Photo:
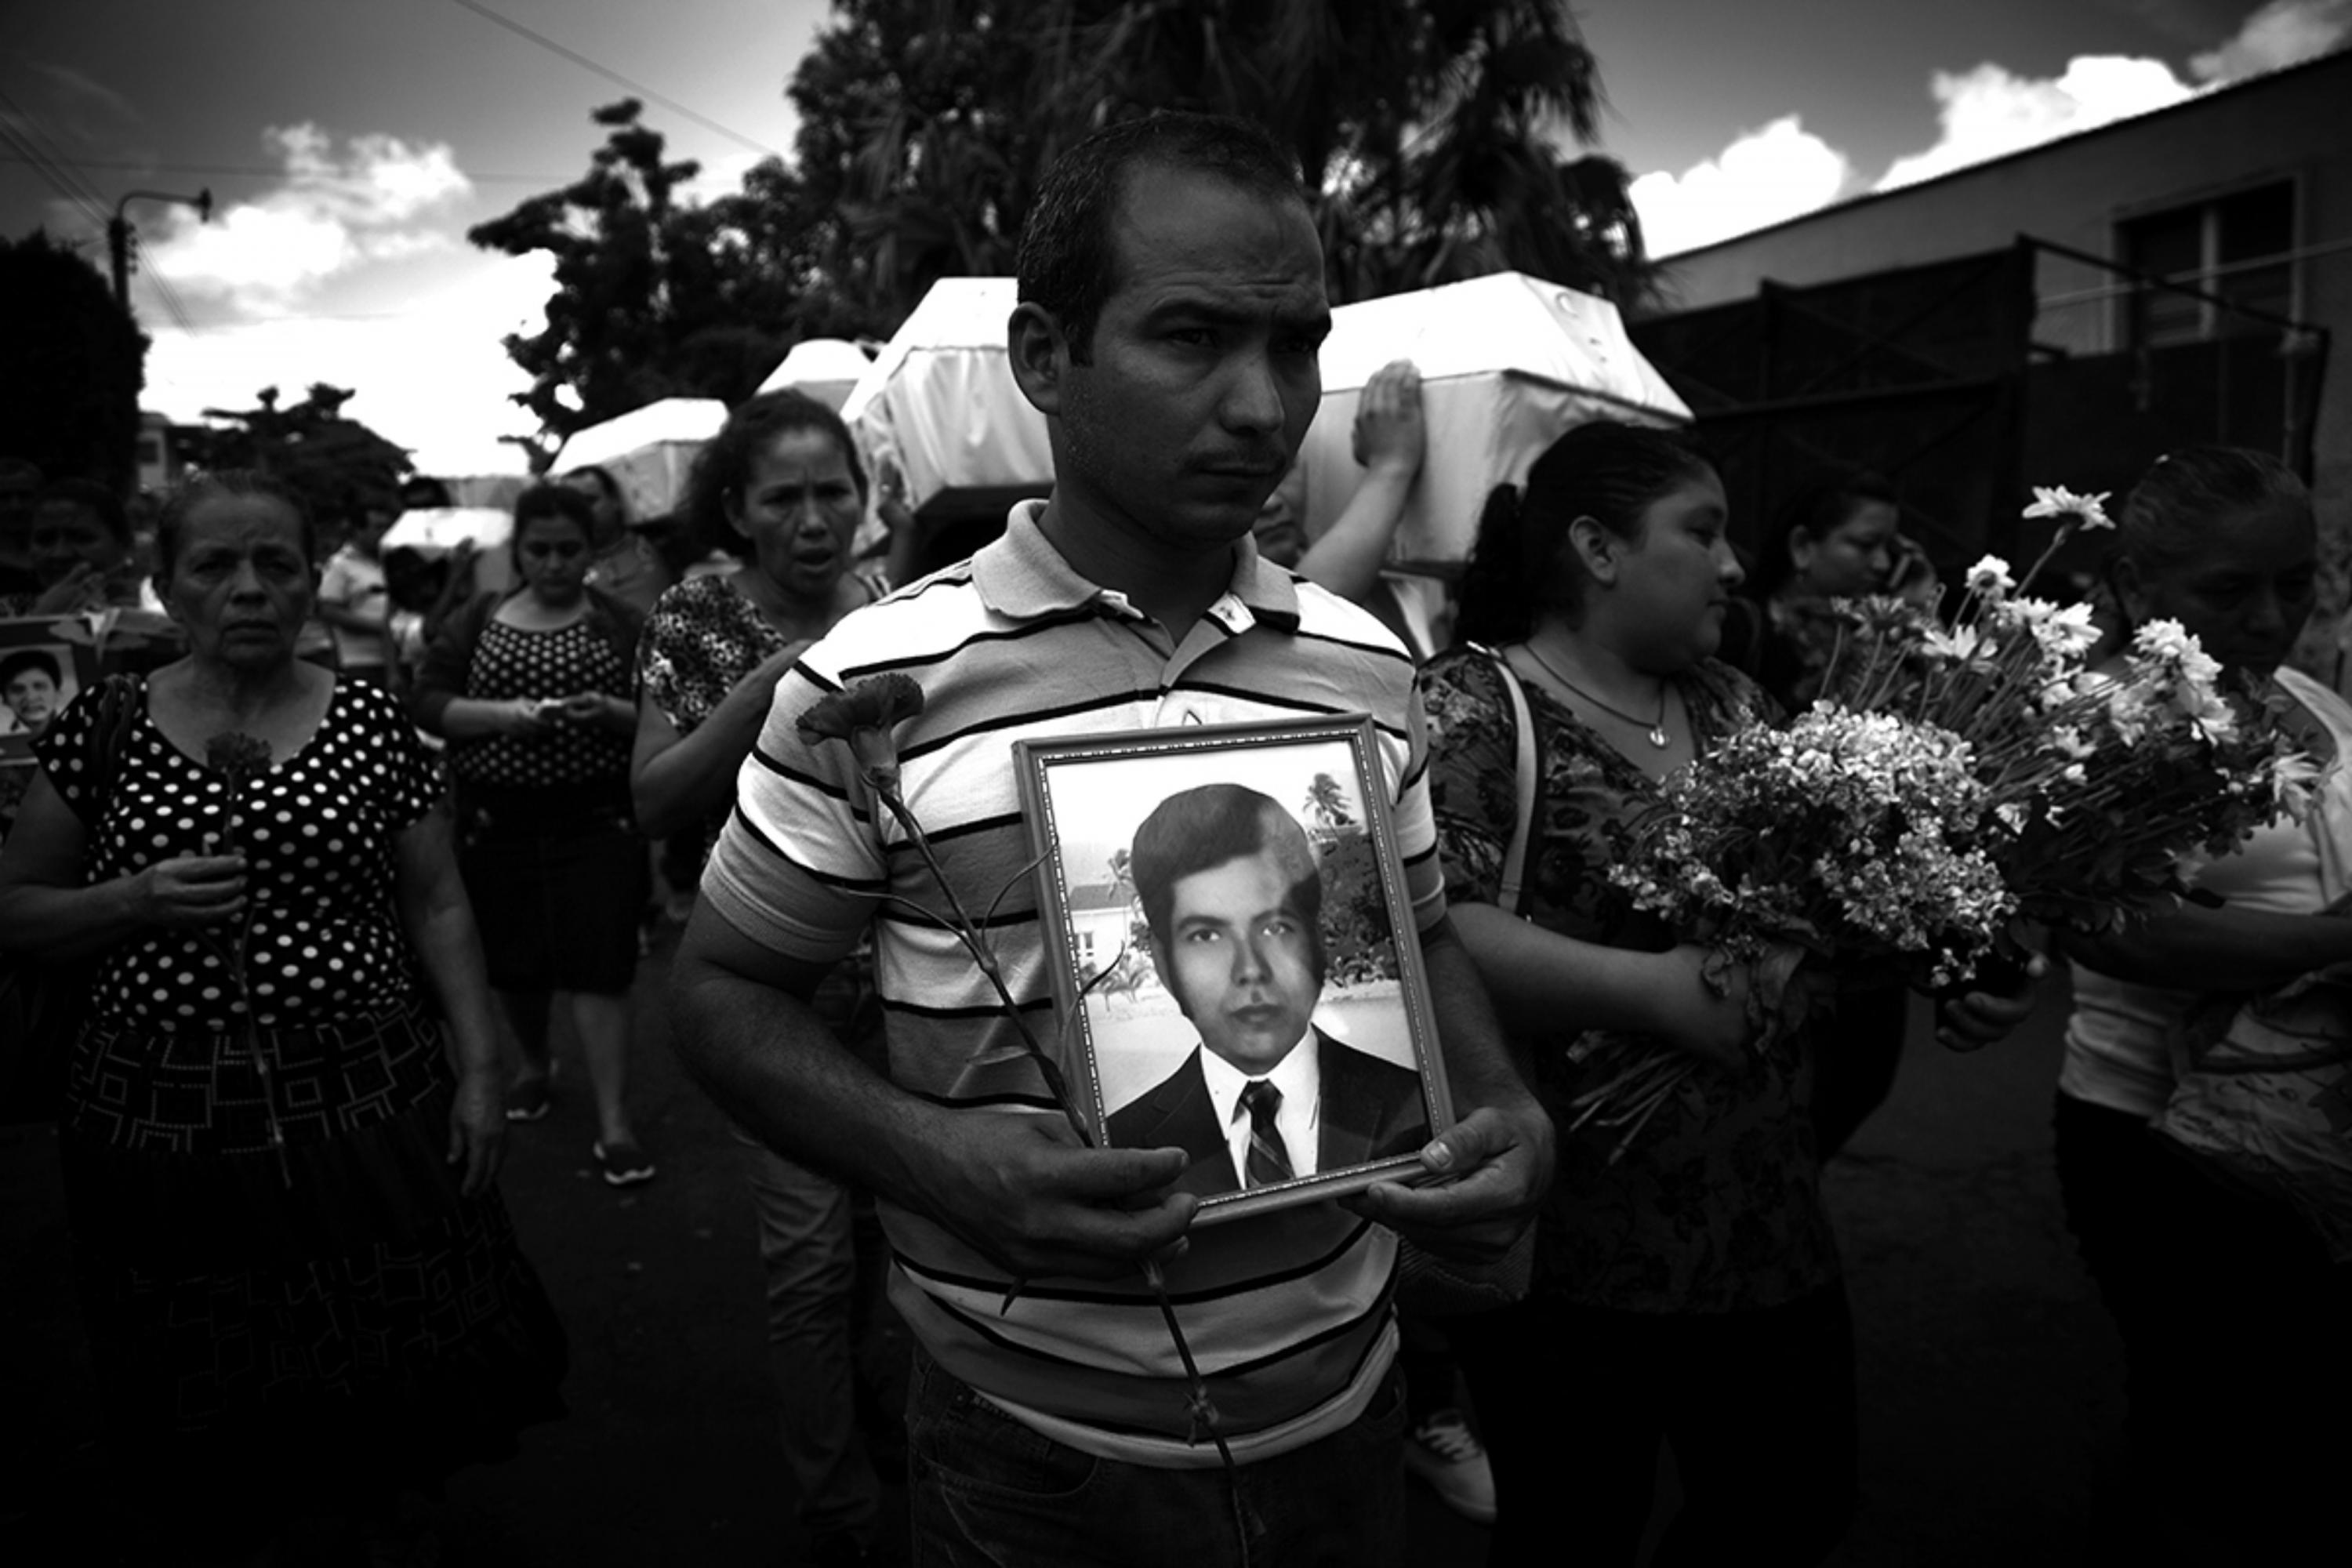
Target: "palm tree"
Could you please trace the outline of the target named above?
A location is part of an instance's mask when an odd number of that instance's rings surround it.
[[[1349,807],[1349,796],[1334,777],[1328,773],[1317,773],[1311,782],[1304,805],[1324,829],[1337,829],[1353,826],[1356,821]]]

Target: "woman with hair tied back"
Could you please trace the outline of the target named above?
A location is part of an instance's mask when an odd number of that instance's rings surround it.
[[[122,1557],[89,1540],[78,1561],[272,1561],[269,1537],[312,1539],[333,1519],[383,1552],[420,1548],[425,1500],[460,1464],[512,1454],[519,1426],[561,1415],[563,1337],[493,1186],[502,1148],[494,1031],[477,933],[452,855],[450,822],[431,763],[391,696],[295,657],[316,584],[315,536],[298,500],[268,478],[230,470],[183,484],[160,516],[158,586],[189,652],[145,677],[119,676],[83,692],[35,743],[41,765],[0,860],[0,942],[20,956],[93,963],[89,1016],[71,1046],[59,1142],[78,1280],[110,1435],[112,1518],[75,1523],[128,1532]]]
[[[2272,700],[2268,717],[2325,768],[2305,821],[2283,816],[2230,854],[2182,870],[2205,901],[2116,934],[2065,937],[2075,994],[2055,1107],[2056,1163],[2069,1223],[2125,1346],[2131,1489],[2099,1509],[2096,1555],[2141,1562],[2258,1564],[2305,1560],[2352,1461],[2343,1415],[2352,1386],[2343,1334],[2352,1323],[2352,1268],[2332,1261],[2316,1233],[2282,1202],[2238,1185],[2152,1128],[2175,1091],[2175,1042],[2219,1002],[2224,1010],[2352,960],[2352,921],[2344,914],[2352,849],[2352,707],[2284,662],[2316,601],[2316,528],[2310,495],[2293,471],[2260,452],[2207,447],[2174,452],[2147,471],[2122,507],[2109,585],[2125,620],[2117,648],[2151,620],[2178,621],[2224,669],[2255,680]],[[2314,1048],[2345,1050],[2352,1021],[2340,1016]]]
[[[652,1179],[655,1164],[637,1144],[625,1102],[630,994],[639,953],[636,926],[651,885],[645,845],[633,827],[628,795],[628,736],[634,725],[634,657],[641,619],[626,604],[586,584],[594,529],[588,500],[575,489],[540,484],[517,499],[512,552],[519,584],[509,593],[482,595],[443,625],[418,676],[413,704],[420,725],[446,738],[463,838],[460,864],[482,922],[489,977],[516,1034],[523,1062],[508,1095],[508,1118],[529,1122],[547,1115],[551,1101],[550,1010],[553,994],[566,995],[595,1100],[594,1163],[606,1184],[622,1187]]]
[[[1633,1563],[1650,1517],[1660,1443],[1673,1446],[1685,1498],[1657,1563],[1814,1562],[1836,1547],[1853,1509],[1856,1456],[1852,1329],[1810,1116],[1814,1042],[1802,1029],[1759,1053],[1749,1046],[1743,969],[1718,995],[1701,973],[1709,954],[1637,910],[1608,878],[1632,821],[1658,802],[1664,779],[1772,708],[1750,679],[1712,658],[1741,569],[1727,542],[1726,494],[1713,464],[1679,435],[1602,420],[1571,429],[1487,502],[1463,588],[1458,647],[1433,660],[1421,678],[1432,730],[1432,784],[1454,918],[1559,1131],[1559,1170],[1538,1222],[1531,1296],[1453,1333],[1492,1457],[1498,1499],[1494,1563]],[[1570,1126],[1582,1081],[1569,1051],[1586,1030],[1636,1035],[1706,1064],[1612,1161],[1616,1131]],[[2001,1033],[2021,1010],[1973,996],[1947,1012],[1947,1027],[1971,1037]],[[1532,725],[1534,801],[1520,799],[1516,686]],[[1522,889],[1510,908],[1497,903],[1521,821],[1528,821]]]
[[[640,692],[632,773],[638,823],[653,836],[693,835],[699,865],[733,806],[737,775],[768,719],[776,686],[801,654],[845,616],[888,591],[887,578],[855,567],[853,543],[867,494],[867,481],[849,431],[833,409],[803,394],[784,389],[747,400],[697,458],[688,489],[688,526],[728,544],[743,563],[732,572],[691,578],[665,592],[649,619],[640,648]],[[879,1484],[853,1425],[850,1317],[856,1274],[849,1194],[838,1183],[782,1157],[739,1131],[767,1278],[770,1356],[786,1464],[794,1479],[801,1521],[824,1550],[850,1560],[871,1541],[878,1514]],[[869,960],[863,952],[835,967],[814,1000],[843,1040],[873,1046],[879,1024],[866,979]],[[912,519],[887,499],[896,563],[913,542]]]

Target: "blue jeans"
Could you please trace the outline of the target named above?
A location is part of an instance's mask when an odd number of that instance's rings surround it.
[[[1164,1469],[1097,1458],[1052,1440],[1003,1413],[918,1349],[908,1410],[914,1561],[918,1568],[997,1568],[1042,1563],[1129,1568],[1402,1567],[1406,1545],[1402,1436],[1406,1417],[1401,1374],[1392,1367],[1362,1416],[1320,1442],[1240,1468],[1236,1484],[1221,1468]]]
[[[852,1334],[856,1272],[849,1196],[837,1183],[783,1158],[739,1129],[748,1185],[753,1198],[767,1296],[767,1335],[771,1378],[778,1398],[780,1434],[786,1465],[800,1496],[795,1515],[812,1534],[845,1531],[870,1539],[878,1515],[880,1488],[855,1419]]]

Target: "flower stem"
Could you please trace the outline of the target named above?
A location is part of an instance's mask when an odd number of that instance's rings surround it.
[[[995,992],[1027,1051],[1037,1066],[1052,1096],[1083,1146],[1092,1147],[1095,1141],[1076,1109],[1058,1063],[1045,1050],[1027,1024],[1003,980],[1000,965],[980,939],[979,929],[963,905],[918,818],[901,799],[897,787],[877,784],[876,794],[907,834],[948,901],[952,918],[949,923]]]
[[[2040,574],[2080,525],[2078,521],[2070,520],[2054,530],[2050,543],[2020,580],[2014,593],[2014,596],[2024,596]]]

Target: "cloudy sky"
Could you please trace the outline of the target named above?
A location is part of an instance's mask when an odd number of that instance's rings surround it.
[[[131,302],[152,339],[144,405],[182,419],[323,379],[358,391],[348,411],[408,447],[429,473],[509,471],[520,461],[497,437],[530,426],[506,397],[522,384],[498,340],[533,322],[550,287],[543,265],[474,252],[465,228],[576,176],[600,138],[588,111],[628,93],[614,75],[651,89],[646,119],[722,189],[766,151],[790,151],[793,120],[781,89],[830,8],[824,0],[674,0],[658,7],[602,0],[0,0],[0,235],[46,227],[104,265],[103,220],[130,192],[215,197],[209,224],[188,207],[134,196],[128,208],[142,247]],[[1580,0],[1576,8],[1607,90],[1602,147],[1630,167],[1653,252],[1662,256],[2166,104],[2352,42],[2352,0]]]

